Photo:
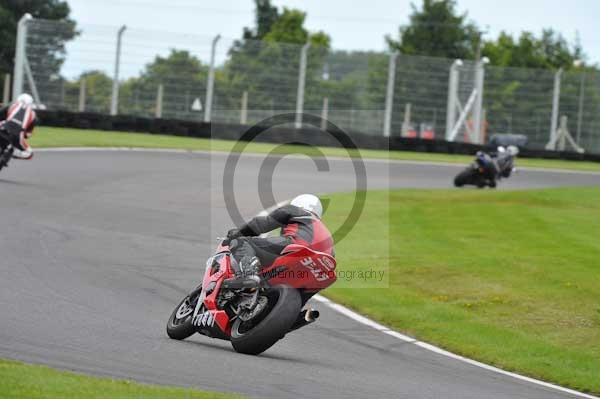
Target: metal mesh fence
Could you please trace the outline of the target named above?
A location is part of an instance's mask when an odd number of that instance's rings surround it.
[[[300,60],[301,46],[272,42],[244,41],[226,41],[219,43],[222,62],[217,68],[214,89],[213,109],[212,120],[220,122],[230,122],[237,123],[241,122],[242,97],[246,96],[246,109],[250,111],[246,118],[246,123],[255,123],[278,112],[287,111],[295,109]],[[240,110],[235,112],[230,110]]]
[[[447,101],[449,86],[449,71],[454,60],[441,58],[399,55],[396,70],[392,127],[392,132],[403,132],[410,137],[429,129],[434,133],[436,139],[443,139],[446,122]],[[474,63],[465,62],[460,69],[460,75],[458,89],[458,99],[461,104],[465,105],[474,87]]]
[[[596,71],[572,71],[566,72],[562,75],[560,103],[560,114],[568,116],[569,124],[569,129],[572,135],[579,144],[585,149],[592,152],[600,152],[600,73]]]
[[[214,85],[211,114],[207,116],[207,103],[213,37],[128,29],[123,33],[118,85],[118,113],[129,115],[251,124],[283,111],[297,110],[301,79],[302,45],[219,38],[214,48]],[[390,63],[391,54],[372,52],[347,52],[309,46],[306,55],[302,111],[324,116],[347,131],[381,135],[385,132],[386,100],[390,94],[390,65],[394,66],[389,115],[391,136],[445,138],[448,113],[449,74],[453,59],[398,55],[394,64]],[[37,92],[40,102],[49,109],[109,113],[111,109],[118,28],[84,26],[64,47],[60,39],[72,36],[72,27],[62,22],[33,19],[27,24],[25,90]],[[503,68],[487,65],[485,69],[483,104],[483,138],[495,133],[525,134],[533,148],[543,148],[549,139],[551,128],[555,71],[518,68]],[[600,152],[600,74],[596,71],[572,70],[561,75],[559,115],[567,115],[569,130],[578,143],[588,151]],[[466,106],[477,85],[475,63],[464,61],[460,67],[456,96],[460,112]],[[456,137],[457,141],[468,140],[466,130],[473,126],[474,117],[471,111],[464,119],[464,126]]]
[[[554,71],[518,68],[505,68],[488,66],[486,70],[484,96],[484,106],[486,110],[486,131],[493,133],[521,134],[526,135],[531,146],[541,148],[547,143],[550,134],[554,80]]]

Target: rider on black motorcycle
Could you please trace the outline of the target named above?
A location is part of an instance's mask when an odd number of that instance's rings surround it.
[[[32,134],[37,120],[37,116],[33,108],[34,99],[30,95],[25,93],[20,95],[13,104],[0,110],[0,130],[5,132],[10,143],[14,148],[13,157],[20,159],[31,159],[33,156],[33,151],[27,140]]]
[[[284,248],[290,244],[299,244],[310,248],[316,251],[326,253],[335,256],[333,239],[329,231],[321,219],[323,211],[321,201],[315,195],[304,194],[294,198],[289,204],[278,208],[265,216],[258,216],[238,228],[229,231],[227,237],[230,241],[230,248],[237,265],[233,265],[236,270],[237,278],[229,284],[242,284],[254,281],[258,284],[261,280],[259,274],[263,267],[268,267],[279,256]],[[281,227],[280,236],[263,238],[258,236]]]
[[[455,177],[454,184],[457,188],[466,185],[474,185],[480,188],[488,187],[495,188],[499,179],[509,177],[514,169],[514,164],[515,158],[518,153],[518,148],[514,146],[509,146],[508,148],[498,147],[496,152],[477,151],[475,160]]]
[[[495,170],[494,176],[494,180],[497,178],[508,178],[511,174],[513,170],[514,166],[514,158],[519,152],[517,147],[511,145],[506,148],[499,146],[496,153],[491,154],[491,156]]]

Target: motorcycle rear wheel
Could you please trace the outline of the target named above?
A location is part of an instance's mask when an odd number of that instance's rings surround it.
[[[275,286],[267,291],[267,295],[269,302],[268,307],[255,318],[259,320],[256,325],[249,324],[254,321],[252,320],[245,322],[238,318],[233,322],[231,330],[231,342],[233,347],[236,352],[253,355],[257,355],[268,349],[285,336],[290,330],[296,320],[301,309],[302,303],[300,294],[296,289],[286,286]]]

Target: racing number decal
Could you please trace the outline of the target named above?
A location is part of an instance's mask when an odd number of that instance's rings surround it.
[[[318,257],[318,262],[328,271],[333,271],[335,268],[335,266],[331,259],[327,257],[320,257],[319,259]]]
[[[318,258],[318,261],[327,271],[325,271],[316,264],[311,257],[306,257],[300,261],[302,265],[309,269],[317,281],[324,281],[329,279],[328,273],[326,272],[332,270],[332,265],[330,260],[326,257]]]
[[[215,319],[211,312],[207,310],[203,313],[196,316],[196,317],[192,322],[193,325],[200,327],[202,326],[207,327],[213,327],[215,322]]]

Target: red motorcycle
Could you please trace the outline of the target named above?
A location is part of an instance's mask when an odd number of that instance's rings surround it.
[[[235,281],[234,259],[225,240],[219,244],[215,254],[207,260],[203,282],[180,302],[171,315],[167,324],[167,333],[170,338],[180,340],[187,338],[195,333],[230,341],[235,351],[247,354],[258,355],[272,346],[289,332],[314,322],[319,314],[314,310],[301,310],[310,297],[334,283],[337,279],[335,274],[336,260],[328,254],[314,251],[307,247],[295,244],[288,245],[272,265],[261,271],[262,279],[259,285]]]

